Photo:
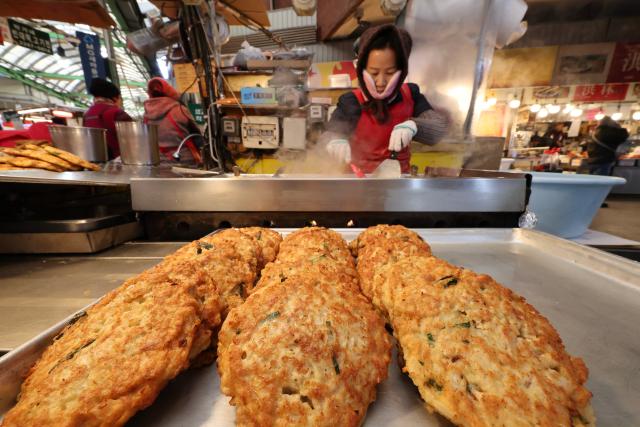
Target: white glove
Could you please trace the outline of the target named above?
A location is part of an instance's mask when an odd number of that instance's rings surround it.
[[[388,150],[392,152],[399,152],[410,144],[413,138],[417,132],[417,127],[416,123],[412,120],[408,120],[395,126],[392,131],[390,137],[389,141]]]
[[[330,154],[332,158],[342,163],[351,163],[351,151],[350,146],[348,141],[344,139],[336,139],[328,142],[326,146],[326,151]]]

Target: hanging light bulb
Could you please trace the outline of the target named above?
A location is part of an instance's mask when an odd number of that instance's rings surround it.
[[[570,113],[571,117],[572,117],[576,118],[581,116],[583,112],[583,110],[579,108],[574,108]]]
[[[542,106],[539,104],[537,103],[530,106],[530,111],[533,113],[537,113],[541,110]]]
[[[635,111],[632,115],[633,120],[637,120],[636,121],[640,120],[640,111]]]
[[[555,114],[559,113],[561,108],[560,105],[554,104],[549,104],[551,105],[547,106],[547,109],[550,114]]]
[[[599,111],[594,117],[595,119],[599,121],[603,119],[605,116],[605,114],[601,111]]]
[[[562,112],[564,114],[569,114],[574,108],[575,107],[571,104],[566,104],[566,105]]]
[[[487,106],[491,107],[496,105],[497,101],[497,98],[495,97],[489,97],[486,102]]]
[[[541,108],[537,114],[537,117],[540,118],[545,118],[549,115],[549,111],[545,108]]]
[[[508,106],[512,109],[516,109],[520,107],[521,103],[522,102],[518,99],[513,99],[509,101]]]
[[[613,120],[617,121],[621,119],[622,119],[622,113],[618,111],[612,114],[611,117]]]

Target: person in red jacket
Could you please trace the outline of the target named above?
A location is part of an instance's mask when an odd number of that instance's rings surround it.
[[[368,28],[359,39],[357,71],[359,88],[342,95],[325,131],[319,139],[331,156],[339,162],[352,163],[365,173],[371,173],[386,159],[397,156],[404,174],[410,171],[410,153],[409,146],[412,140],[430,145],[439,142],[447,133],[450,121],[449,115],[445,112],[434,110],[416,84],[404,82],[408,72],[408,60],[412,45],[412,40],[408,32],[391,24]]]
[[[177,157],[183,162],[196,163],[202,162],[199,150],[196,145],[202,143],[201,132],[187,107],[180,102],[180,95],[168,82],[159,77],[154,77],[147,83],[147,92],[150,98],[144,102],[144,122],[158,125],[158,138],[160,150],[169,160],[173,159],[182,141],[187,138]]]
[[[119,156],[120,152],[115,125],[115,121],[130,121],[134,120],[122,109],[122,99],[120,89],[109,81],[99,78],[93,78],[90,85],[89,93],[94,96],[94,103],[85,113],[83,119],[83,126],[87,127],[102,128],[107,130],[107,142],[109,159],[113,159]]]

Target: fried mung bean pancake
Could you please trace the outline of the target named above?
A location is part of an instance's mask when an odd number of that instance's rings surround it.
[[[2,426],[121,426],[138,411],[150,405],[167,382],[189,366],[189,362],[196,352],[207,347],[211,332],[201,316],[203,309],[199,296],[206,278],[202,276],[174,277],[170,278],[160,270],[153,269],[135,277],[108,294],[63,330],[30,371],[22,386],[18,403],[3,417]],[[215,289],[209,289],[210,294],[215,295]]]
[[[244,304],[232,310],[222,327],[219,335],[218,364],[223,392],[232,397],[231,404],[236,406],[236,425],[241,426],[359,426],[364,418],[368,406],[375,398],[377,385],[386,378],[390,355],[390,342],[382,320],[362,295],[339,283],[329,286],[320,286],[310,277],[295,276],[286,279],[281,283],[261,287],[251,294]]]
[[[460,268],[434,257],[405,258],[387,267],[387,295],[380,298],[387,309],[406,364],[404,369],[418,388],[427,405],[459,426],[486,426],[505,425],[517,427],[534,425],[563,426],[596,425],[590,403],[591,393],[584,387],[588,373],[583,361],[568,355],[560,337],[549,321],[518,295],[494,281],[491,277]]]

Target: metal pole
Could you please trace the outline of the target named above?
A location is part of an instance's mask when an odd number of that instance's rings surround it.
[[[470,138],[473,119],[477,95],[477,92],[482,82],[484,75],[484,64],[485,40],[488,24],[488,19],[494,0],[485,0],[482,20],[482,24],[478,40],[478,49],[476,59],[474,79],[469,108],[463,127],[463,135],[465,140]]]

